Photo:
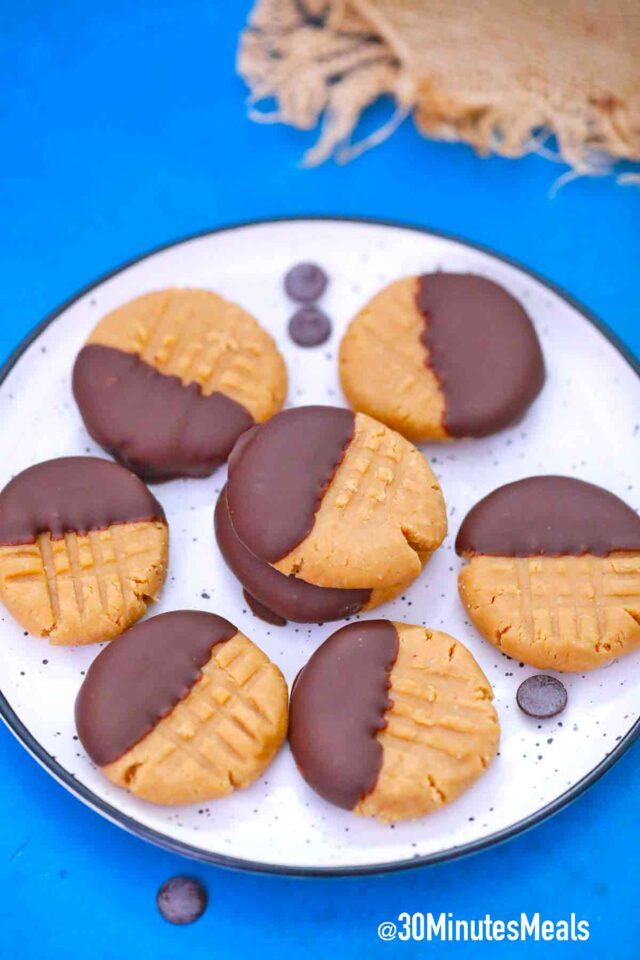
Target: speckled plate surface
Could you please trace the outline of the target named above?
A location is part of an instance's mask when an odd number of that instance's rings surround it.
[[[501,752],[485,776],[463,797],[430,818],[389,827],[328,806],[304,784],[285,746],[263,778],[244,791],[202,807],[162,808],[140,801],[111,785],[89,762],[74,735],[73,705],[82,677],[99,648],[57,648],[25,635],[4,610],[0,614],[0,709],[8,725],[31,753],[68,789],[103,815],[140,836],[200,859],[256,870],[299,873],[381,871],[460,855],[504,839],[561,807],[597,778],[631,742],[640,729],[640,655],[633,655],[588,675],[564,676],[570,702],[562,716],[539,724],[521,714],[514,701],[518,684],[535,671],[501,655],[470,627],[457,595],[454,538],[461,518],[476,500],[506,481],[541,472],[570,474],[604,485],[637,508],[640,381],[630,361],[585,312],[535,276],[493,255],[450,238],[396,225],[350,221],[302,219],[244,225],[192,238],[148,255],[92,285],[46,320],[7,365],[0,387],[0,485],[34,462],[61,455],[100,453],[85,432],[71,396],[70,373],[75,354],[100,315],[134,296],[168,285],[208,287],[245,306],[272,332],[286,358],[290,377],[289,404],[344,403],[338,384],[336,357],[339,339],[350,317],[380,287],[398,276],[438,269],[478,272],[498,281],[520,299],[531,314],[543,344],[548,371],[546,388],[520,425],[485,440],[424,448],[444,488],[451,532],[420,578],[403,596],[373,614],[448,630],[471,649],[493,685],[502,728]],[[216,612],[228,618],[263,647],[291,681],[319,643],[338,625],[269,627],[247,611],[239,586],[221,560],[212,532],[212,509],[227,472],[223,468],[209,480],[177,481],[153,488],[166,509],[171,531],[170,577],[155,612],[188,607]],[[282,274],[301,257],[319,262],[331,276],[322,304],[335,324],[330,342],[308,351],[291,344],[285,330],[292,308],[282,290]]]

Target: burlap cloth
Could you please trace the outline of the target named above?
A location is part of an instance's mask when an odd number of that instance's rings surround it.
[[[241,39],[237,67],[251,89],[252,116],[263,121],[279,121],[309,130],[323,117],[322,135],[305,160],[317,164],[333,154],[343,160],[385,138],[410,111],[419,129],[430,138],[465,141],[484,154],[495,153],[512,158],[537,149],[551,132],[556,136],[560,156],[578,172],[597,172],[621,158],[640,159],[640,0],[358,0],[258,0]],[[388,124],[354,148],[349,140],[365,107],[383,94],[391,95],[398,106]],[[276,110],[259,112],[258,101],[274,98]]]

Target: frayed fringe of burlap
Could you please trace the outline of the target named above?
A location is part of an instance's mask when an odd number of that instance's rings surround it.
[[[573,169],[558,180],[557,186],[583,174],[600,175],[610,172],[617,159],[640,159],[640,128],[635,127],[618,101],[586,96],[580,110],[570,103],[569,109],[544,107],[525,89],[508,91],[489,106],[453,99],[446,90],[411,69],[412,58],[402,33],[396,30],[372,0],[258,0],[239,46],[238,69],[250,88],[249,110],[251,118],[262,123],[282,122],[307,131],[322,121],[320,140],[304,156],[304,164],[312,166],[332,157],[344,163],[389,137],[406,116],[413,112],[418,129],[431,138],[467,142],[483,155],[492,153],[514,158],[534,151],[569,165]],[[350,141],[365,108],[386,93],[396,102],[394,114],[380,129],[355,145]],[[619,180],[624,183],[639,183],[640,173],[624,173]],[[551,153],[544,143],[551,134],[555,135],[558,151]],[[269,100],[276,104],[273,111],[259,109],[260,103]]]

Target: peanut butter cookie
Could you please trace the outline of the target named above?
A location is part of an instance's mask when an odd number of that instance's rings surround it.
[[[239,435],[253,424],[265,421],[283,405],[287,384],[285,363],[270,335],[245,310],[207,290],[169,289],[144,295],[111,312],[100,321],[76,359],[73,374],[73,392],[88,432],[106,451],[148,481],[158,482],[181,476],[206,477],[225,460]]]
[[[0,493],[0,598],[19,623],[32,634],[48,637],[51,643],[77,645],[111,640],[142,616],[150,602],[157,600],[167,573],[168,529],[163,509],[138,477],[111,461],[87,457],[67,457],[44,462],[19,473]]]
[[[392,587],[369,590],[363,589],[342,589],[314,586],[297,577],[284,575],[269,564],[252,554],[240,540],[230,519],[227,498],[227,490],[225,486],[219,496],[215,510],[215,530],[217,541],[226,564],[242,584],[246,602],[257,616],[275,625],[283,625],[289,620],[308,623],[321,623],[345,618],[363,610],[369,610],[392,599],[404,590],[409,584],[400,584]]]
[[[132,628],[98,655],[92,664],[77,696],[75,714],[79,737],[91,759],[112,782],[142,798],[158,804],[178,804],[199,802],[223,796],[251,783],[266,769],[287,734],[287,686],[279,669],[238,629],[220,616],[198,611],[180,611],[159,615]]]
[[[275,571],[314,586],[335,589],[395,592],[415,579],[446,534],[446,514],[441,489],[424,456],[402,436],[367,416],[332,407],[302,407],[284,411],[241,439],[230,460],[226,497],[229,519],[239,540],[253,556],[270,565]]]
[[[456,551],[468,561],[459,574],[459,592],[472,620],[484,637],[505,653],[537,668],[584,672],[640,647],[640,517],[621,500],[602,488],[569,477],[540,475],[503,486],[480,501],[466,516],[456,539]]]
[[[341,343],[339,360],[342,388],[353,409],[367,413],[411,439],[420,441],[484,436],[519,421],[539,392],[545,377],[543,356],[533,325],[519,302],[500,286],[484,277],[468,274],[436,273],[399,279],[378,293],[353,319]]]
[[[457,797],[480,777],[497,751],[499,727],[490,684],[469,651],[451,636],[422,627],[383,620],[371,620],[351,624],[335,632],[317,650],[295,680],[291,695],[289,740],[298,769],[311,787],[328,801],[359,814],[387,821],[416,818],[437,810]]]

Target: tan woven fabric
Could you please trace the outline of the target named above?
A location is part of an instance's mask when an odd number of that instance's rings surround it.
[[[579,172],[602,172],[603,163],[623,158],[640,160],[640,2],[634,0],[408,0],[258,0],[240,44],[238,67],[250,87],[252,104],[273,97],[278,108],[270,114],[251,110],[255,120],[284,122],[302,129],[312,129],[322,115],[325,127],[318,143],[305,159],[316,164],[333,154],[343,160],[385,138],[410,110],[420,130],[432,138],[466,141],[480,152],[515,157],[539,148],[545,133],[555,133],[562,158]],[[361,145],[350,148],[348,141],[365,107],[384,93],[394,96],[398,109],[389,123]]]

